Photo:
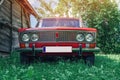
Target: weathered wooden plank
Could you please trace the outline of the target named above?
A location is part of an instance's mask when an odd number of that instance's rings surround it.
[[[10,49],[7,47],[3,45],[0,45],[0,51],[10,52]]]
[[[11,14],[10,6],[10,2],[7,0],[5,0],[3,4],[2,5],[1,7],[0,5],[0,18],[2,22],[2,24],[0,21],[0,51],[6,52],[10,52],[10,26],[6,25],[6,23],[10,24],[11,20],[11,17],[10,12]]]
[[[2,46],[6,46],[10,47],[10,29],[11,31],[10,27],[6,27],[5,24],[0,30],[0,43],[4,45]]]
[[[23,26],[21,26],[27,28],[28,26],[26,17],[25,12],[24,10],[23,12],[23,17],[22,15],[23,22]]]
[[[8,12],[6,14],[11,12],[10,9],[10,7],[6,6],[8,7],[1,7],[1,11],[4,12]]]
[[[3,33],[4,34],[0,34],[0,38],[3,39],[10,39],[10,35]],[[1,33],[1,32],[0,31],[0,33]],[[9,32],[9,34],[10,34],[10,33]]]
[[[0,41],[0,45],[4,46],[8,48],[10,47],[10,42],[9,44],[10,40],[6,39],[7,40],[1,40],[0,38],[1,43]]]
[[[11,27],[4,22],[5,21],[1,22],[0,20],[0,51],[2,51],[6,52],[4,51],[9,52],[10,50],[10,45],[11,47],[10,43],[10,39],[11,41],[10,37],[10,33]]]
[[[8,39],[0,39],[0,51],[4,51],[2,50],[6,51],[10,51],[10,40]]]
[[[9,12],[10,10],[9,11],[10,8],[10,4],[11,6],[10,2],[6,1],[2,4],[1,8],[2,7]]]
[[[10,36],[10,28],[5,28],[1,29],[0,27],[0,35]],[[5,27],[5,26],[4,25],[4,27]]]
[[[0,34],[0,38],[3,39],[8,38],[6,39],[10,39],[10,32],[9,34],[9,35],[8,35],[4,33],[5,34]]]
[[[13,20],[12,27],[14,27],[18,29],[21,28],[21,21],[20,20],[13,17]]]
[[[6,14],[6,12],[4,13],[3,11],[0,15],[3,20],[9,23],[10,23],[10,19],[11,21],[9,14]]]
[[[12,16],[13,24],[12,22],[13,27],[18,27],[19,29],[22,25],[20,24],[22,24],[21,19],[21,15],[22,17],[21,12],[21,6],[16,2],[14,2],[13,7],[14,7],[12,11]]]
[[[11,14],[10,5],[10,1],[9,0],[5,0],[1,6],[0,7],[0,18],[4,19],[7,23],[10,23],[11,21],[11,17],[10,12]]]
[[[9,5],[10,4],[10,0],[4,0],[3,4],[0,6]]]
[[[9,38],[4,35],[0,35],[0,51],[6,50],[4,51],[10,51],[10,38]],[[5,48],[6,48],[6,49],[5,50]]]
[[[8,17],[10,17],[10,12],[5,11],[5,9],[3,8],[1,8],[1,14],[4,15],[6,15],[3,17],[7,16]]]
[[[19,47],[19,44],[18,33],[19,35],[18,31],[13,30],[12,35],[13,33],[13,38],[12,42],[13,40],[13,45],[12,46],[14,49]]]
[[[10,33],[8,32],[5,31],[7,30],[2,30],[1,28],[0,33],[0,35],[4,35],[8,37],[10,36]]]

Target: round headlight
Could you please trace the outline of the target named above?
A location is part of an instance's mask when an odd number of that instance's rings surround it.
[[[82,34],[78,34],[76,37],[77,41],[83,41],[84,39],[84,35]]]
[[[85,35],[87,36],[85,37],[87,42],[92,42],[94,38],[92,34],[88,33],[90,34]]]
[[[31,39],[33,41],[38,41],[39,37],[37,34],[32,34]]]
[[[23,34],[22,39],[22,41],[26,41],[25,42],[29,41],[29,37],[28,34]]]

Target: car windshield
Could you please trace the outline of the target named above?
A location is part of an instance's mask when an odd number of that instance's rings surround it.
[[[42,19],[41,23],[42,24],[37,27],[79,27],[80,26],[79,19]]]

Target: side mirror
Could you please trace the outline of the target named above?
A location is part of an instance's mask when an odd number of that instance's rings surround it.
[[[83,24],[82,22],[83,27],[86,27],[87,29],[88,25],[87,21],[83,21]]]

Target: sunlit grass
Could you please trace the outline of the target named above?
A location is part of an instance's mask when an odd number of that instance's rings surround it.
[[[33,63],[29,65],[21,65],[19,61],[19,56],[14,54],[17,54],[15,53],[14,52],[10,58],[0,58],[0,80],[120,80],[120,76],[119,78],[120,72],[120,55],[110,54],[96,54],[96,59],[95,66],[91,67],[91,68],[85,65],[82,60],[72,60],[72,61],[68,59],[68,60],[61,59],[56,61],[51,61],[53,62],[48,61],[46,62],[42,61],[35,63]]]

